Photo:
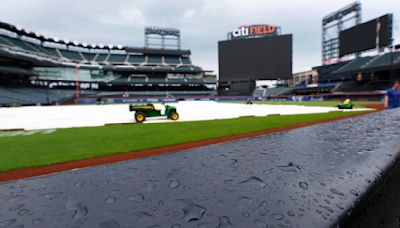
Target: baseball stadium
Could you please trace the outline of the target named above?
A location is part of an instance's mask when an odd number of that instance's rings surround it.
[[[109,35],[100,44],[98,36],[84,42],[46,35],[47,28],[38,28],[38,32],[0,18],[0,228],[17,227],[319,227],[399,227],[400,207],[400,132],[400,112],[399,105],[400,87],[400,40],[396,39],[398,22],[390,6],[384,9],[388,12],[363,19],[362,3],[358,1],[336,9],[329,9],[320,20],[320,44],[321,63],[296,72],[296,33],[282,26],[261,21],[246,25],[230,24],[213,47],[218,59],[217,72],[197,62],[196,53],[191,47],[196,45],[196,39],[185,39],[188,30],[159,26],[145,26],[143,31],[134,31],[135,36],[144,36],[144,45],[109,44]]]

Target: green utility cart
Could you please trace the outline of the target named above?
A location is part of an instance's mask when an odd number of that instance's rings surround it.
[[[151,103],[148,104],[132,105],[129,105],[129,110],[135,112],[135,118],[136,122],[140,123],[144,121],[148,117],[157,117],[164,116],[172,120],[178,120],[179,118],[176,107],[168,105],[162,105],[164,106],[164,110],[155,107],[155,105]]]
[[[351,101],[350,99],[346,99],[345,101],[338,104],[337,107],[340,109],[353,109],[354,105]]]

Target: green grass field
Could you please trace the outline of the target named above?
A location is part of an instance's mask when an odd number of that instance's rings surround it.
[[[353,114],[355,113],[332,112],[334,113],[277,116],[257,117],[251,117],[221,120],[149,124],[136,124],[114,125],[99,127],[60,129],[53,133],[49,134],[37,134],[26,136],[4,137],[0,137],[0,172],[29,167],[39,166],[112,154],[160,147],[207,139],[244,133],[253,132],[301,123],[311,122],[319,120],[344,116]]]
[[[295,105],[312,106],[331,107],[333,107],[337,105],[337,104],[342,101],[335,100],[331,100],[333,101],[301,101],[297,102],[291,101],[253,101],[252,100],[253,104],[263,104],[282,105]],[[380,104],[383,102],[373,101],[353,101],[353,103],[357,106],[363,107],[363,105],[374,104]],[[236,101],[231,101],[233,102],[227,101],[222,103],[246,103],[243,101],[240,102]]]

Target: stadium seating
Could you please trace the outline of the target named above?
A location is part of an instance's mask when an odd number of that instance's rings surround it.
[[[182,57],[182,63],[187,65],[191,65],[191,61],[190,61],[189,57]]]
[[[95,59],[96,62],[100,63],[101,62],[105,62],[107,59],[109,55],[107,54],[98,54],[96,58]]]
[[[132,64],[136,64],[139,65],[145,62],[145,56],[143,55],[129,55],[128,62]]]
[[[108,91],[135,90],[152,96],[156,93],[163,95],[170,95],[167,90],[178,90],[177,94],[191,94],[192,90],[198,95],[202,93],[210,94],[209,89],[204,85],[216,84],[216,80],[205,81],[200,76],[204,76],[205,72],[199,67],[192,64],[189,50],[172,49],[138,48],[119,45],[107,45],[82,43],[75,41],[61,40],[57,38],[49,38],[33,33],[26,33],[25,30],[8,29],[14,26],[2,27],[0,34],[0,51],[4,56],[0,61],[0,105],[13,103],[25,105],[52,103],[73,96],[69,93],[60,95],[59,88],[63,88],[68,91],[75,87],[75,80],[78,79],[81,83],[82,93],[87,94],[85,90],[91,88],[95,94]],[[7,84],[9,87],[1,87]],[[45,89],[50,85],[50,89]],[[38,86],[43,86],[41,90]]]
[[[116,63],[123,64],[127,58],[127,55],[117,54],[111,54],[108,59],[107,62],[112,63]]]
[[[379,56],[378,56],[369,61],[364,68],[371,68],[382,67],[390,65],[400,56],[400,53],[398,52],[393,52],[395,53],[390,52]]]
[[[258,88],[254,90],[252,95],[257,97],[261,97],[265,95],[264,94],[265,89],[263,88]]]
[[[80,54],[79,53],[79,52],[70,51],[64,50],[59,50],[61,54],[63,57],[68,59],[72,61],[76,61],[79,62],[83,60]]]
[[[38,52],[38,50],[33,48],[32,46],[27,44],[27,42],[21,40],[16,38],[3,37],[7,42],[11,44],[15,47],[17,47],[26,51],[33,52]]]
[[[370,91],[374,90],[372,88],[368,86],[368,82],[347,81],[346,81],[344,82],[342,82],[335,90],[335,92],[357,92],[366,91]]]
[[[280,86],[272,88],[258,88],[253,91],[253,96],[274,96],[285,95],[290,94],[293,90],[295,88]]]
[[[363,67],[366,63],[370,61],[373,57],[367,56],[369,57],[365,57],[357,58],[352,61],[351,61],[340,68],[334,73],[337,73],[350,72],[355,71]]]
[[[50,48],[44,47],[44,48],[46,51],[46,53],[50,53],[48,54],[56,58],[61,58],[61,57],[58,51],[57,50],[57,49]]]
[[[90,53],[88,53],[82,52],[82,54],[85,60],[89,61],[90,62],[94,60],[96,56],[96,54]]]
[[[164,59],[165,63],[169,65],[176,65],[181,64],[181,60],[180,60],[179,56],[165,56]]]
[[[14,104],[23,105],[29,105],[44,104],[58,102],[74,97],[75,91],[73,90],[64,90],[48,89],[50,90],[37,88],[13,87],[8,87],[0,86],[0,104],[5,105],[10,105]]]
[[[186,80],[183,78],[167,78],[167,82],[171,84],[182,84],[186,83]]]
[[[150,55],[149,55],[147,59],[147,63],[153,65],[153,64],[157,65],[162,64],[162,56]]]

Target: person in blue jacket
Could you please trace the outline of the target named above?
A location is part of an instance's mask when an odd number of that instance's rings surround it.
[[[399,81],[395,81],[393,86],[391,87],[393,88],[388,89],[385,96],[384,103],[385,108],[390,109],[399,107],[400,90],[399,85],[400,87]]]

